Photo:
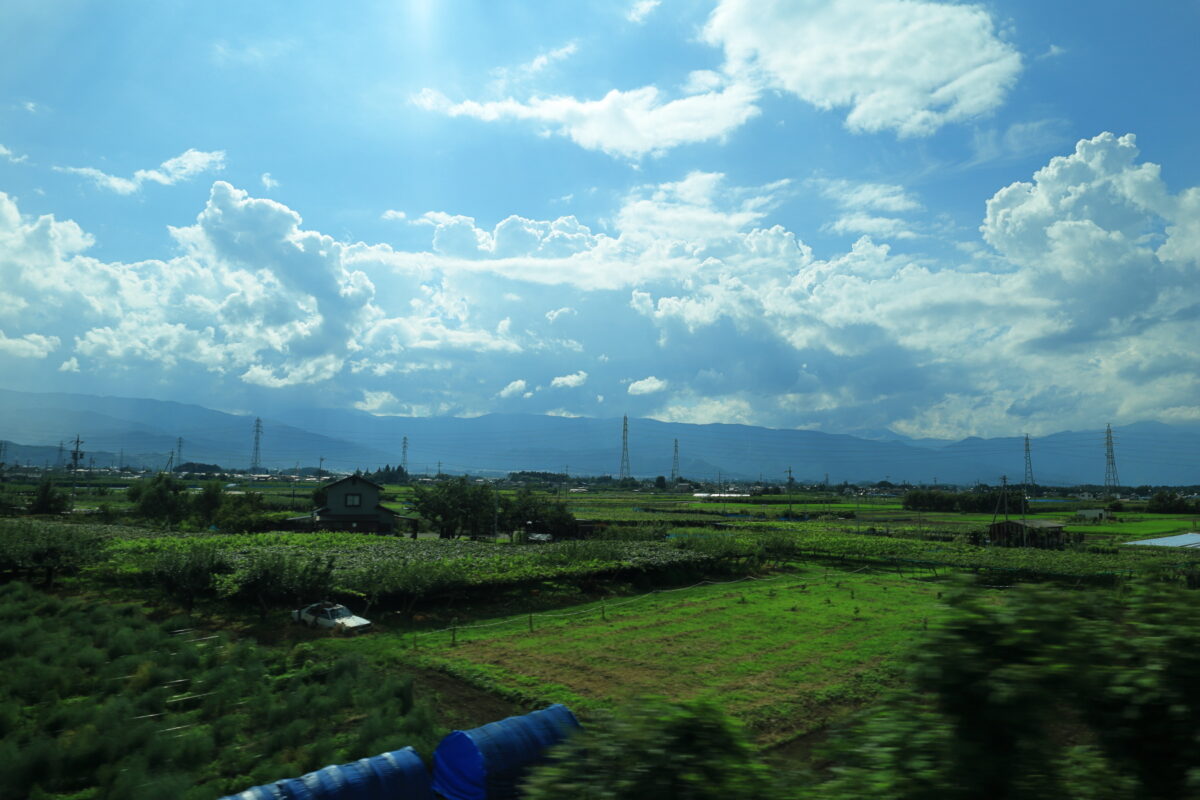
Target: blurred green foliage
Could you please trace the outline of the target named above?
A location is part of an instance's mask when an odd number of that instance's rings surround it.
[[[273,650],[188,628],[187,617],[153,623],[138,606],[77,598],[60,599],[15,582],[0,586],[0,798],[43,797],[136,800],[206,800],[319,768],[411,745],[429,753],[440,736],[430,704],[414,695],[411,679],[391,671],[379,672],[357,657],[323,658],[308,644]]]
[[[627,707],[622,713],[590,722],[587,729],[551,751],[549,763],[534,770],[526,782],[523,795],[526,800],[559,800],[567,796],[593,800],[622,800],[636,798],[672,798],[676,800],[726,800],[730,798],[754,798],[758,800],[781,796],[769,772],[738,725],[714,704],[700,701],[676,704],[650,700]]]

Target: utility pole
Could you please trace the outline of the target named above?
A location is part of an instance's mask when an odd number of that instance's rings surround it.
[[[261,418],[256,418],[254,428],[254,440],[250,468],[251,474],[256,474],[262,471],[261,458],[261,447],[262,425]]]
[[[1007,488],[1007,475],[1002,475],[1001,494],[997,501],[997,505],[993,515],[992,523],[994,524],[1001,508],[1003,508],[1004,519],[1005,523],[1009,521],[1008,495]],[[1028,529],[1022,525],[1023,541],[1023,545],[1027,545]]]
[[[71,452],[71,494],[73,498],[76,493],[78,480],[79,466],[79,459],[83,457],[83,451],[79,449],[79,445],[83,445],[83,440],[79,438],[78,432],[76,435],[76,445]]]
[[[61,439],[58,446],[58,453],[56,465],[56,469],[60,469],[65,466],[64,451],[64,443]]]
[[[324,455],[319,457],[318,478],[319,480],[324,477],[323,467],[323,463],[325,459]]]
[[[631,473],[628,448],[628,416],[624,415],[623,419],[622,442],[622,449],[619,478],[623,480],[631,477]]]
[[[1108,424],[1106,431],[1106,456],[1105,493],[1115,498],[1118,496],[1120,483],[1117,470],[1111,424]]]
[[[787,512],[789,520],[792,518],[792,490],[793,482],[792,467],[789,466],[786,471],[788,478],[787,484],[788,500],[788,510]]]
[[[671,484],[678,483],[680,476],[679,442],[677,438],[674,441],[674,449],[671,473]]]

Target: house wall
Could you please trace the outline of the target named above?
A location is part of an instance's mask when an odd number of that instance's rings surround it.
[[[334,514],[375,514],[375,509],[381,500],[379,490],[365,481],[353,480],[348,480],[330,487],[327,491],[327,500],[326,504],[330,512]],[[347,495],[360,495],[360,503],[356,506],[348,506],[346,502]]]
[[[315,527],[326,530],[348,530],[377,533],[390,533],[394,531],[393,515],[380,507],[381,490],[368,481],[352,478],[327,487],[325,511],[314,519]],[[359,496],[357,505],[348,505],[347,499],[355,494]]]

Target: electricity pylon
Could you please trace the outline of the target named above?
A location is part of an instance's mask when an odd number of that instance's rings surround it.
[[[1113,496],[1117,495],[1119,490],[1120,482],[1117,470],[1111,425],[1112,424],[1108,424],[1106,430],[1106,468],[1104,485],[1106,494]]]

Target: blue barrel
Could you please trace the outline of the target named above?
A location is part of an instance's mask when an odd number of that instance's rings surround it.
[[[580,726],[572,712],[560,703],[522,716],[512,717],[467,731],[455,731],[445,737],[435,750],[433,788],[448,800],[505,800],[518,797],[518,786],[531,767],[543,762],[547,748],[559,743]]]
[[[386,753],[347,764],[328,766],[300,777],[281,780],[272,784],[253,787],[237,794],[224,797],[220,800],[434,800],[429,775],[421,759],[410,746],[400,750]]]

